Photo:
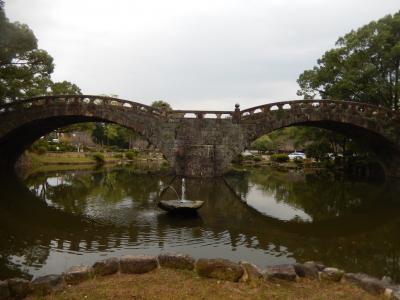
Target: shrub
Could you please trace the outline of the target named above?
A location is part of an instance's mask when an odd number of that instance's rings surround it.
[[[47,150],[50,151],[67,152],[72,152],[76,151],[76,147],[74,146],[63,142],[57,143],[50,142],[49,144],[48,142]]]
[[[47,150],[48,148],[48,151],[54,152],[59,150],[59,147],[57,145],[49,144]]]
[[[259,156],[254,156],[253,159],[256,163],[257,162],[262,161],[262,158]]]
[[[127,159],[132,160],[138,155],[138,151],[136,150],[131,150],[129,151],[125,154]]]
[[[121,153],[117,153],[113,155],[116,159],[117,158],[122,159],[123,158],[123,154]]]
[[[30,152],[31,151],[38,154],[43,154],[47,152],[48,150],[48,146],[49,146],[47,141],[43,139],[39,139],[41,140],[37,140],[35,143],[34,142],[30,148]]]
[[[296,158],[292,161],[298,166],[300,166],[304,164],[304,163],[303,159],[299,158]]]
[[[241,157],[244,159],[242,160],[249,161],[253,160],[254,156],[252,155],[246,155]]]
[[[273,161],[281,163],[288,162],[289,160],[289,158],[287,154],[282,153],[280,154],[274,154],[270,156],[270,159]]]
[[[47,147],[43,146],[38,146],[35,150],[36,153],[40,155],[42,155],[46,153],[47,151]]]
[[[100,165],[105,163],[105,158],[103,154],[101,153],[95,153],[94,155],[93,153],[93,158],[96,162],[96,163]]]

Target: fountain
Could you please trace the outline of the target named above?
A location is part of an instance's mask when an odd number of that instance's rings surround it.
[[[165,188],[162,192],[163,193],[166,189],[170,188],[174,191],[177,196],[177,200],[161,200],[158,202],[158,206],[162,209],[172,213],[193,213],[197,211],[204,203],[204,201],[196,200],[195,201],[191,200],[187,200],[185,194],[186,189],[185,184],[185,178],[182,178],[181,183],[181,199],[179,199],[179,196],[176,190],[170,185]]]
[[[182,202],[186,201],[185,196],[185,178],[182,178],[181,185],[181,202]]]

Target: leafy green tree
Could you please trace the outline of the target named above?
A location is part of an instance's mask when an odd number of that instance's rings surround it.
[[[111,146],[117,147],[123,149],[131,149],[133,141],[139,138],[139,134],[131,130],[117,124],[100,123],[96,123],[92,129],[91,127],[93,140],[97,143],[102,145]],[[118,95],[114,94],[104,94],[101,96],[107,96],[115,98],[118,98]]]
[[[286,127],[288,128],[283,128],[272,132],[266,135],[264,135],[259,138],[252,143],[251,148],[262,152],[265,151],[277,151],[282,150],[287,145],[292,145],[297,148],[304,148],[305,143],[310,141],[304,136],[305,127]]]
[[[54,70],[53,58],[45,51],[37,48],[37,40],[31,29],[27,25],[16,22],[10,23],[6,16],[2,5],[0,8],[0,96],[0,102],[12,101],[41,94],[46,94],[48,88],[51,83],[50,75]]]
[[[75,85],[66,81],[57,83],[53,83],[51,79],[51,75],[54,69],[53,58],[44,50],[38,48],[37,40],[33,32],[27,25],[16,22],[10,22],[6,16],[4,9],[4,2],[0,2],[0,104],[6,102],[42,95],[67,93],[80,94],[80,89]]]
[[[307,156],[315,158],[319,161],[328,158],[328,153],[338,156],[340,154],[351,156],[355,153],[360,153],[360,147],[355,144],[352,140],[338,133],[320,128],[301,126],[294,127],[289,127],[274,131],[272,133],[263,136],[256,140],[252,144],[252,148],[261,151],[272,151],[277,152],[283,149],[285,145],[291,145],[296,149],[305,149]]]
[[[61,81],[63,82],[59,82],[51,83],[49,89],[48,94],[53,95],[77,95],[82,94],[80,88],[76,85],[70,82],[66,81]],[[94,127],[94,123],[77,123],[79,124],[74,124],[69,126],[62,129],[63,132],[86,131],[92,131]]]
[[[58,82],[52,83],[50,87],[51,89],[50,94],[53,95],[77,95],[82,94],[81,91],[81,90],[77,85],[72,83],[68,81],[61,81],[63,82]]]
[[[151,105],[152,107],[160,109],[164,109],[168,111],[171,111],[172,109],[171,105],[167,102],[162,100],[156,100],[158,101],[153,101]]]
[[[377,21],[372,22],[339,38],[336,43],[336,47],[328,51],[317,61],[317,65],[313,69],[304,71],[299,77],[297,81],[300,87],[297,94],[307,99],[311,99],[318,96],[324,99],[335,99],[365,102],[388,107],[395,110],[399,109],[400,85],[400,11],[393,15],[389,15]]]
[[[78,132],[89,132],[89,134],[94,130],[95,124],[96,123],[90,122],[86,122],[84,123],[78,123],[64,127],[58,131],[65,133]]]
[[[293,139],[295,147],[302,148],[306,150],[307,156],[315,158],[318,160],[321,160],[328,157],[328,152],[336,156],[340,153],[344,153],[349,146],[349,145],[354,143],[352,140],[346,137],[341,134],[328,130],[319,128],[309,127],[297,127],[294,133],[294,139]]]
[[[92,136],[95,142],[102,145],[110,146],[114,146],[120,148],[126,149],[131,148],[132,141],[139,138],[138,134],[124,127],[120,126],[116,124],[96,123],[92,132]]]
[[[256,150],[260,152],[264,152],[274,150],[275,146],[275,145],[270,136],[268,135],[264,135],[262,136],[256,140],[251,144],[251,148]]]
[[[94,141],[99,144],[103,145],[107,145],[108,141],[107,140],[105,127],[108,125],[104,123],[96,123],[94,128],[92,132],[92,136]]]

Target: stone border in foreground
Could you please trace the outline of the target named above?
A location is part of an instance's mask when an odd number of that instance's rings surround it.
[[[44,295],[62,289],[68,285],[75,285],[96,276],[105,276],[118,273],[131,274],[143,274],[159,268],[168,268],[193,271],[202,277],[212,278],[236,282],[246,282],[262,280],[277,281],[275,280],[297,281],[299,277],[325,281],[338,282],[345,281],[353,284],[373,295],[385,295],[389,298],[400,300],[400,285],[394,285],[388,277],[381,280],[362,273],[346,273],[341,269],[326,267],[322,264],[310,261],[303,264],[286,264],[271,266],[262,271],[255,265],[247,262],[236,263],[225,259],[200,259],[196,260],[188,255],[173,253],[168,253],[157,256],[139,255],[129,255],[123,256],[119,259],[114,257],[105,259],[97,262],[92,266],[73,266],[61,275],[48,275],[36,278],[32,281],[20,278],[12,278],[0,282],[0,299],[22,299],[31,294]]]

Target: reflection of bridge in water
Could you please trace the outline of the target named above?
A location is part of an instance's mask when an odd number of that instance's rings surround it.
[[[363,146],[376,154],[388,175],[393,176],[400,176],[400,116],[397,112],[363,103],[327,100],[304,100],[273,103],[242,110],[238,106],[232,111],[161,110],[139,103],[102,96],[66,95],[40,97],[0,106],[0,164],[4,169],[12,166],[24,150],[40,137],[60,127],[81,122],[111,122],[127,127],[139,133],[160,150],[175,169],[177,174],[189,177],[210,177],[219,176],[228,171],[233,158],[244,150],[253,141],[262,135],[284,127],[300,125],[311,126],[333,130],[356,140]]]
[[[187,194],[189,199],[200,199],[206,201],[197,219],[189,219],[171,218],[163,213],[146,215],[146,211],[154,210],[155,202],[151,201],[160,189],[160,178],[150,176],[143,182],[143,176],[137,176],[127,173],[114,178],[107,172],[88,172],[89,180],[96,184],[86,185],[86,179],[80,175],[75,179],[83,185],[48,186],[43,199],[39,199],[15,180],[8,178],[1,178],[5,188],[0,191],[0,254],[0,269],[14,267],[11,258],[17,256],[27,256],[31,264],[42,265],[48,259],[51,249],[58,249],[63,252],[107,252],[135,246],[146,250],[151,239],[162,250],[172,241],[180,243],[189,251],[201,246],[198,241],[215,241],[216,245],[223,239],[231,249],[242,247],[259,249],[273,256],[287,255],[301,261],[315,259],[350,270],[361,271],[357,268],[362,265],[371,273],[380,272],[383,268],[398,271],[394,266],[399,258],[399,240],[389,234],[400,230],[399,207],[391,206],[386,209],[364,214],[362,207],[359,213],[347,214],[345,210],[341,217],[307,223],[287,222],[266,216],[240,202],[219,179],[187,180]],[[96,199],[99,194],[98,186],[111,186],[117,181],[125,192],[120,194],[116,188],[110,188],[112,195],[101,193],[101,199],[106,199],[111,211],[116,209],[117,213],[112,222],[100,214],[94,215],[87,214],[88,199]],[[121,200],[127,197],[132,198],[130,210]],[[212,256],[225,254],[212,247],[214,253],[203,253]],[[366,251],[371,253],[368,257],[355,255]],[[322,199],[327,206],[335,206],[327,199]],[[28,180],[28,185],[34,188],[37,184]],[[72,195],[67,200],[64,195]],[[256,262],[263,266],[264,262]],[[12,272],[7,270],[0,273]],[[293,193],[294,189],[287,189]],[[303,200],[298,201],[299,206]]]

